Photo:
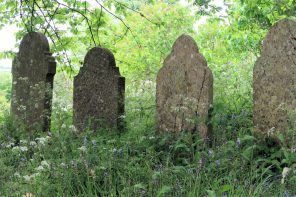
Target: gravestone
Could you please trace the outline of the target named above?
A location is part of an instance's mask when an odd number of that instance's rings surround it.
[[[164,65],[160,70],[157,76],[157,90],[156,94],[157,106],[157,116],[158,132],[167,132],[178,133],[184,130],[194,132],[198,132],[201,137],[205,139],[209,138],[211,134],[211,126],[209,123],[210,110],[213,99],[213,76],[211,71],[208,67],[205,59],[200,52],[193,38],[187,35],[181,35],[174,43],[171,54],[164,60]]]
[[[121,129],[122,121],[122,117],[124,113],[124,102],[125,82],[125,78],[121,76],[118,67],[116,67],[115,59],[111,51],[105,48],[95,47],[88,52],[84,60],[84,64],[79,73],[74,80],[74,120],[74,125],[79,131],[83,131],[85,128],[89,128],[93,130],[96,130],[102,127],[115,128]]]
[[[56,63],[50,52],[48,40],[42,33],[31,32],[26,34],[22,40],[20,46],[19,51],[14,60],[12,66],[12,73],[13,77],[12,86],[11,114],[14,122],[14,125],[27,131],[31,134],[38,131],[50,131],[51,112],[53,81],[56,70]]]
[[[275,131],[284,132],[292,126],[292,123],[289,117],[289,113],[296,109],[296,21],[285,19],[276,23],[269,31],[263,42],[261,57],[256,61],[253,73],[253,90],[254,88],[253,97],[253,119],[255,131],[266,135],[270,135]]]

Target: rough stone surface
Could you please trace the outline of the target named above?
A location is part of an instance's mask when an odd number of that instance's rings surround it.
[[[74,124],[79,131],[83,131],[87,127],[96,130],[101,127],[118,128],[122,125],[121,118],[124,113],[124,102],[125,78],[121,76],[118,67],[116,67],[115,59],[112,53],[108,49],[97,47],[95,47],[88,52],[84,60],[84,64],[79,73],[74,80]]]
[[[164,65],[160,70],[157,76],[157,90],[156,94],[157,106],[157,112],[158,132],[170,132],[177,133],[183,130],[194,132],[198,131],[201,137],[205,138],[209,138],[211,134],[211,126],[208,122],[209,118],[209,110],[212,104],[213,98],[213,76],[211,71],[208,67],[205,58],[199,52],[199,50],[194,40],[189,35],[182,35],[175,41],[171,54],[164,60]]]
[[[253,84],[254,92],[253,96],[254,118],[253,118],[255,130],[257,132],[270,135],[274,131],[284,132],[292,126],[292,122],[290,121],[289,114],[291,111],[296,109],[296,36],[296,22],[288,19],[284,19],[275,24],[270,30],[263,42],[262,53],[260,58],[256,61],[253,73]]]
[[[49,49],[49,44],[46,37],[42,33],[31,32],[24,36],[23,40],[21,42],[19,52],[16,56],[13,62],[12,69],[13,80],[12,83],[12,91],[11,112],[14,122],[17,127],[21,127],[31,133],[38,131],[50,131],[50,122],[52,98],[53,80],[56,70],[56,63]]]

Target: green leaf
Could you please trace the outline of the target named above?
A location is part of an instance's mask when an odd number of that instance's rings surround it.
[[[231,185],[223,185],[221,189],[220,190],[220,194],[222,194],[231,190],[233,190],[234,187]]]
[[[171,192],[172,191],[172,187],[170,186],[165,186],[167,185],[163,186],[162,187],[159,191],[158,190],[157,197],[160,197],[167,193]]]
[[[206,190],[208,195],[208,197],[216,197],[216,195],[214,191],[210,190]]]

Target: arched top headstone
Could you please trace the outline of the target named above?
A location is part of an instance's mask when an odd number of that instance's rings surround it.
[[[18,54],[16,56],[13,62],[12,69],[13,80],[11,110],[13,117],[20,126],[31,132],[42,131],[48,131],[50,127],[51,105],[52,97],[53,79],[56,72],[56,63],[49,50],[49,44],[47,39],[43,34],[35,32],[30,32],[24,36],[21,42]]]
[[[184,34],[182,34],[182,35],[178,37],[176,41],[174,43],[172,48],[172,52],[179,51],[183,49],[184,51],[188,50],[192,52],[192,51],[199,52],[199,49],[195,41],[191,36]],[[181,53],[176,53],[174,54],[178,55]],[[189,54],[184,54],[187,55]]]
[[[278,54],[275,52],[280,52],[280,51],[289,49],[289,44],[290,45],[294,46],[295,43],[290,42],[294,39],[296,42],[295,34],[296,36],[296,27],[295,29],[296,22],[295,20],[287,19],[283,19],[279,21],[271,28],[266,36],[263,41],[262,48],[262,52],[261,56],[265,56],[266,55],[270,56]],[[290,48],[290,49],[294,49],[294,47]]]
[[[254,100],[253,101],[254,113],[253,118],[255,131],[264,134],[270,135],[276,131],[285,132],[293,126],[289,115],[296,106],[296,28],[296,20],[284,19],[279,21],[270,29],[263,42],[261,55],[256,61],[253,72],[253,86],[254,90],[253,96]]]
[[[95,47],[90,50],[89,50],[84,59],[84,63],[82,69],[81,67],[80,73],[89,72],[104,72],[107,70],[112,70],[116,73],[114,74],[120,75],[118,67],[116,67],[115,59],[113,53],[108,49],[99,47]]]
[[[74,79],[74,125],[81,131],[88,127],[95,130],[105,126],[113,128],[120,128],[120,117],[124,112],[124,101],[125,79],[121,76],[118,68],[116,65],[114,56],[110,50],[99,47],[94,47],[86,54],[83,66],[80,70],[78,75]]]
[[[171,52],[164,61],[164,66],[159,71],[157,77],[157,90],[156,94],[157,104],[157,112],[158,132],[167,132],[178,133],[184,130],[191,131],[198,131],[201,137],[206,138],[210,137],[211,129],[207,123],[209,116],[209,109],[212,103],[213,97],[213,78],[211,70],[207,66],[207,62],[201,53],[200,53],[197,45],[193,38],[187,35],[181,35],[174,43]],[[197,124],[197,119],[201,120],[199,124]]]
[[[46,36],[41,33],[37,32],[29,32],[31,33],[27,33],[23,38],[20,44],[20,53],[24,52],[28,50],[49,52],[49,43],[46,37]]]
[[[204,57],[199,53],[199,49],[196,43],[192,37],[184,34],[179,37],[178,38],[173,45],[172,50],[170,54],[164,61],[164,65],[167,66],[178,63],[179,64],[183,65],[198,66],[202,66],[207,67],[207,63]]]

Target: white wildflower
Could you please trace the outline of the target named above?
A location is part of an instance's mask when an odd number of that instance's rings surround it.
[[[41,163],[42,166],[48,168],[50,167],[50,164],[45,160],[44,159]]]
[[[65,129],[66,128],[66,124],[63,123],[61,126],[62,129]]]
[[[74,125],[70,125],[69,128],[71,130],[74,132],[78,131],[77,130],[75,126]]]
[[[19,151],[20,149],[20,147],[18,146],[16,146],[12,148],[12,151]]]
[[[22,177],[26,180],[24,181],[30,181],[31,180],[31,176],[27,175],[26,175]]]
[[[15,172],[14,175],[15,177],[19,178],[20,177],[20,173],[19,172]]]
[[[44,145],[45,145],[46,141],[47,143],[47,138],[41,137],[42,138],[38,138],[34,139],[39,143],[37,144]]]
[[[23,144],[27,144],[27,140],[20,140],[20,143]]]
[[[86,152],[87,150],[86,146],[82,146],[77,149],[80,150],[82,152]]]
[[[29,151],[28,150],[28,148],[24,146],[20,146],[19,149],[23,152]]]
[[[36,146],[38,144],[34,141],[30,141],[29,145],[32,146]]]
[[[38,171],[43,171],[44,169],[45,168],[41,165],[42,166],[39,166],[35,169]]]
[[[152,140],[156,138],[154,136],[150,136],[149,139]]]
[[[12,142],[9,143],[5,145],[7,146],[4,147],[9,148],[10,148],[14,146],[14,143]]]
[[[35,177],[39,175],[39,173],[35,173],[31,175],[26,175],[22,177],[26,180],[24,181],[28,181],[28,182],[35,178]]]

